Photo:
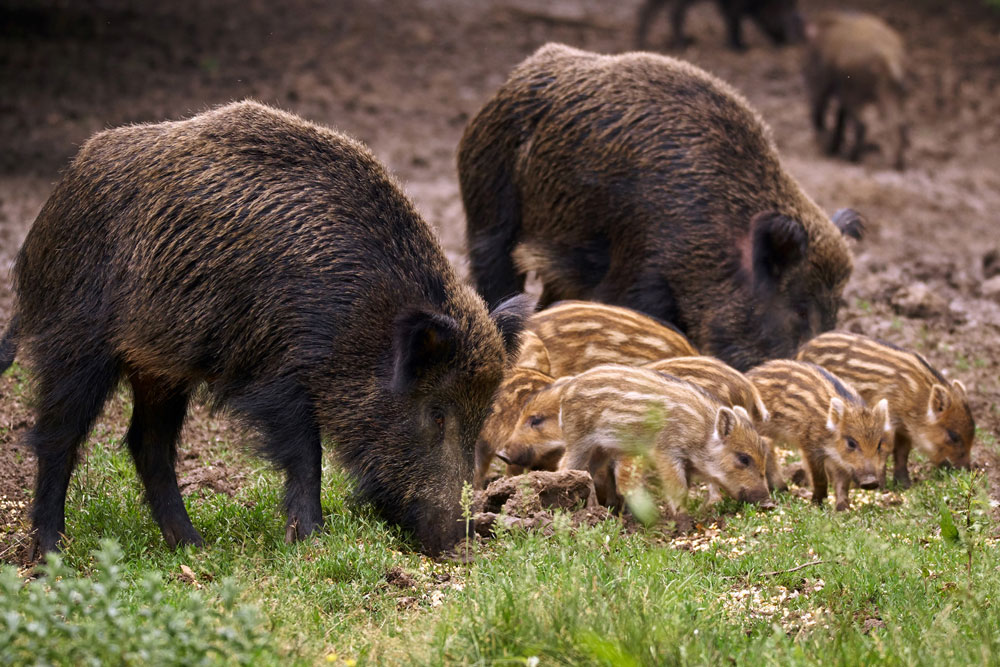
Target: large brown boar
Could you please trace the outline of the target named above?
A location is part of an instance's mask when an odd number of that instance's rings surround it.
[[[840,296],[853,267],[844,233],[859,236],[861,223],[853,211],[841,210],[832,222],[781,166],[769,129],[735,89],[697,67],[672,58],[645,53],[604,56],[550,43],[525,60],[467,127],[460,144],[458,161],[472,273],[482,294],[493,304],[522,289],[527,272],[535,271],[543,284],[542,306],[564,299],[588,299],[632,308],[677,326],[697,349],[744,370],[770,357],[791,356],[802,342],[835,325]]]
[[[804,21],[797,7],[797,0],[717,0],[716,3],[726,22],[728,42],[731,48],[741,50],[746,48],[742,33],[742,22],[745,17],[749,18],[777,45],[800,41],[804,35]],[[636,49],[645,49],[650,24],[655,15],[671,4],[670,15],[672,31],[672,44],[676,47],[687,46],[692,40],[684,34],[684,25],[688,8],[698,0],[645,0],[639,11],[636,34]]]
[[[747,376],[759,391],[770,412],[770,419],[758,427],[761,434],[777,443],[798,448],[811,483],[813,503],[822,504],[827,496],[829,479],[833,480],[837,511],[849,509],[849,490],[852,482],[868,490],[884,484],[885,466],[890,447],[891,425],[887,401],[882,400],[871,408],[853,387],[815,364],[782,359],[770,361],[748,372]]]
[[[525,326],[525,333],[534,334],[523,347],[517,362],[519,366],[530,366],[555,377],[574,375],[598,365],[613,363],[640,365],[659,359],[698,354],[688,340],[674,327],[631,309],[594,302],[569,300],[557,303],[531,316]]]
[[[905,168],[905,152],[909,144],[905,105],[905,58],[903,40],[899,34],[878,17],[861,12],[827,12],[819,16],[809,30],[809,41],[804,70],[813,125],[828,154],[837,156],[844,144],[846,126],[850,124],[853,131],[853,142],[847,153],[852,162],[861,160],[867,147],[866,141],[867,129],[862,113],[869,104],[877,106],[883,119],[895,132],[894,166],[901,170]],[[826,114],[831,101],[835,102],[836,118],[832,133],[826,137]]]
[[[949,382],[919,354],[901,349],[897,346],[860,335],[841,332],[830,332],[813,339],[798,352],[797,359],[817,364],[852,384],[869,404],[885,398],[888,402],[894,433],[893,442],[894,478],[902,487],[911,485],[907,465],[910,452],[914,445],[936,465],[951,465],[968,469],[975,436],[975,426],[965,387],[959,380]]]
[[[498,308],[491,318],[481,298],[458,281],[433,234],[389,174],[364,146],[341,134],[256,103],[244,101],[179,121],[102,131],[84,144],[30,229],[15,263],[16,313],[5,337],[30,359],[36,386],[36,422],[25,437],[39,459],[33,512],[34,554],[52,551],[65,530],[64,505],[78,447],[121,377],[131,385],[135,405],[126,438],[154,517],[169,545],[202,543],[184,508],[174,472],[176,445],[193,389],[204,382],[215,405],[232,411],[261,433],[261,452],[286,474],[287,539],[301,539],[321,526],[321,438],[333,439],[341,461],[357,480],[359,493],[387,518],[413,531],[424,550],[435,554],[463,536],[459,489],[473,475],[473,449],[528,305],[521,298]]]
[[[617,494],[634,489],[633,464],[624,467],[630,474],[618,474],[618,463],[626,457],[648,456],[661,480],[665,494],[675,513],[682,509],[692,475],[698,475],[726,489],[732,496],[748,502],[764,502],[770,498],[765,478],[766,447],[743,409],[725,407],[697,386],[649,369],[611,364],[596,367],[538,393],[525,405],[511,439],[512,445],[523,445],[538,451],[562,440],[566,449],[559,469],[583,469],[592,473],[600,501],[612,505]],[[629,479],[624,489],[617,488],[621,479]]]

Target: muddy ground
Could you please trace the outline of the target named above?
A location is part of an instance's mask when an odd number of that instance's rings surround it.
[[[428,221],[438,229],[450,258],[464,275],[463,221],[453,155],[463,127],[515,64],[543,43],[553,40],[607,53],[629,50],[638,0],[339,0],[238,0],[145,3],[115,0],[75,3],[64,0],[11,0],[0,5],[0,323],[7,323],[11,304],[9,272],[15,253],[68,159],[92,132],[121,124],[183,117],[220,103],[250,96],[360,137],[395,172]],[[689,31],[697,41],[681,55],[735,84],[763,114],[773,129],[788,168],[826,210],[852,205],[870,218],[870,232],[860,246],[841,326],[915,348],[970,387],[977,422],[989,434],[1000,432],[1000,224],[1000,15],[976,0],[860,0],[852,6],[882,15],[905,36],[911,58],[913,146],[906,172],[891,171],[887,154],[871,154],[861,166],[822,157],[808,124],[800,67],[802,47],[775,49],[748,25],[749,52],[735,53],[723,47],[723,25],[710,2],[697,6],[689,16]],[[17,443],[31,419],[22,374],[0,379],[0,558],[9,558],[22,530],[35,462]],[[220,492],[231,491],[234,477],[201,470],[227,465],[210,451],[232,425],[202,414],[187,427],[181,477]],[[111,403],[97,431],[121,438],[126,428],[122,398]],[[662,18],[653,30],[652,43],[666,44],[667,22]],[[808,15],[841,3],[803,0]]]

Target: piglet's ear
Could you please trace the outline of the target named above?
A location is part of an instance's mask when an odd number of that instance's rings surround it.
[[[834,433],[838,431],[842,423],[845,409],[845,405],[841,399],[837,397],[832,397],[830,401],[826,426],[828,430]]]
[[[955,391],[960,397],[965,398],[968,396],[966,387],[961,381],[956,379],[952,382],[952,386]]]
[[[724,440],[729,438],[732,434],[736,426],[737,420],[737,415],[733,410],[727,407],[720,407],[717,412],[715,425],[715,429],[719,437]]]
[[[440,313],[422,310],[414,310],[401,314],[396,320],[393,341],[394,362],[391,389],[397,393],[405,393],[412,390],[414,386],[436,369],[440,369],[453,358],[457,349],[460,334],[458,325],[452,318]]]
[[[780,279],[784,272],[802,260],[807,252],[808,237],[805,229],[800,221],[775,211],[767,211],[757,214],[751,221],[750,229],[752,248],[751,271],[756,286],[771,286]]]
[[[503,338],[508,360],[513,360],[518,353],[520,342],[519,335],[526,321],[534,311],[536,301],[527,294],[521,294],[502,301],[492,312],[491,317]]]
[[[853,209],[847,208],[843,208],[836,211],[832,217],[833,222],[843,235],[850,237],[856,240],[861,240],[866,230],[866,221],[862,215]]]
[[[931,421],[937,421],[940,417],[951,405],[951,397],[947,389],[940,384],[936,384],[932,387],[928,401],[928,416]]]
[[[877,402],[875,409],[876,414],[883,422],[883,430],[886,432],[892,431],[892,427],[887,399],[883,398]]]

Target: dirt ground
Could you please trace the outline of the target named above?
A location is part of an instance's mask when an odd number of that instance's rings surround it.
[[[146,3],[115,0],[75,3],[64,0],[11,0],[0,5],[0,323],[6,324],[11,306],[9,271],[18,247],[69,158],[91,133],[115,125],[183,117],[220,103],[250,96],[360,137],[395,172],[427,220],[440,232],[448,256],[464,275],[463,216],[455,170],[455,150],[464,126],[517,62],[549,40],[603,52],[629,50],[638,0],[339,0],[229,0]],[[891,171],[887,154],[871,154],[861,166],[822,157],[808,124],[799,47],[775,49],[748,25],[749,52],[736,53],[724,48],[723,24],[711,3],[702,3],[691,11],[687,27],[697,42],[680,54],[736,85],[763,114],[772,127],[787,167],[826,210],[854,206],[870,219],[869,235],[856,247],[857,261],[840,326],[920,350],[936,365],[970,386],[977,423],[991,435],[1000,431],[1000,224],[1000,16],[976,0],[858,0],[852,6],[882,15],[905,36],[911,61],[912,148],[906,172]],[[17,442],[31,419],[22,374],[0,380],[0,559],[7,558],[22,532],[35,461]],[[201,452],[231,426],[201,414],[186,431],[181,477],[203,475],[206,485],[224,493],[231,487],[200,468],[225,464]],[[121,399],[110,405],[98,429],[123,436],[126,424]],[[807,15],[841,4],[822,0],[801,0]],[[652,33],[652,44],[666,44],[668,23],[661,16]]]

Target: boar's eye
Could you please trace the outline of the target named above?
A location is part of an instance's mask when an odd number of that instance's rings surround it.
[[[959,434],[952,430],[948,429],[947,434],[949,440],[952,445],[960,445],[960,438]]]
[[[848,450],[854,451],[858,449],[858,443],[852,438],[849,437],[845,439]]]
[[[540,415],[533,415],[529,417],[528,423],[530,427],[535,428],[539,427],[545,420],[545,417]]]
[[[432,411],[432,417],[434,421],[437,426],[440,433],[444,434],[445,424],[445,416],[443,411],[439,408],[434,408]]]
[[[742,467],[747,467],[750,465],[751,461],[750,457],[743,453],[739,453],[736,457],[739,465]]]

